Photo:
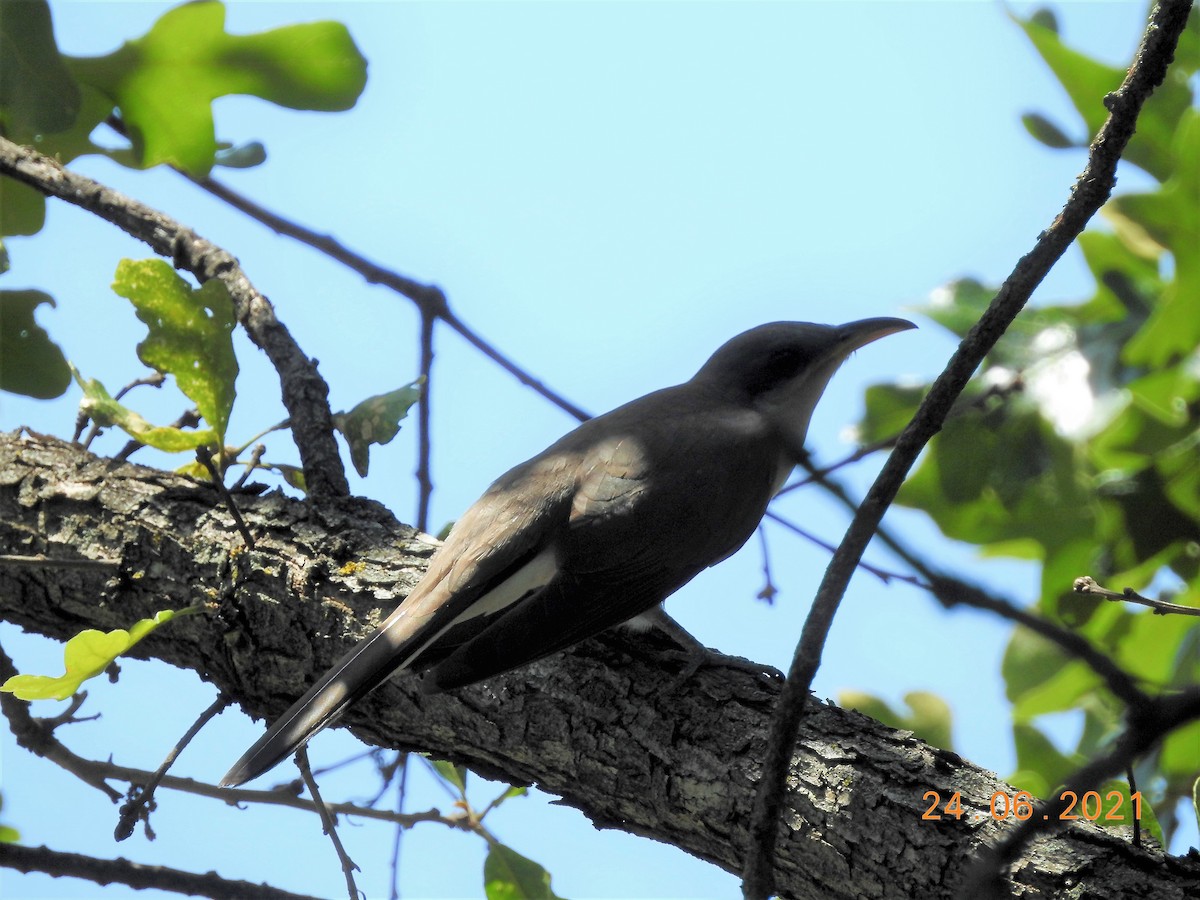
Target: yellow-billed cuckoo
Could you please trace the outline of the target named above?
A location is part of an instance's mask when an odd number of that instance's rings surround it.
[[[380,627],[335,665],[250,748],[222,780],[224,786],[240,785],[282,761],[345,709],[400,669],[424,671],[425,690],[439,691],[473,683],[540,658],[649,611],[703,570],[736,552],[752,534],[801,453],[812,411],[833,373],[852,351],[878,338],[916,326],[899,318],[872,318],[836,327],[783,321],[754,328],[723,344],[688,382],[650,394],[586,422],[531,459],[501,476],[455,525],[447,541],[433,555],[423,579]]]

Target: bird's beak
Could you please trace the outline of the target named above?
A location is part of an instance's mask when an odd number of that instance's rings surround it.
[[[856,321],[840,326],[837,345],[842,358],[854,351],[882,337],[918,327],[913,323],[904,319],[889,317],[878,317]]]

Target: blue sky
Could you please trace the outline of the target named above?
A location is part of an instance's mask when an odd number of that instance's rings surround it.
[[[594,413],[689,376],[722,341],[747,327],[780,318],[835,322],[905,312],[946,281],[965,275],[998,282],[1060,209],[1083,158],[1038,146],[1018,122],[1022,111],[1042,110],[1078,133],[1079,126],[1057,86],[1000,5],[989,3],[231,3],[228,30],[242,33],[327,17],[345,22],[370,63],[368,89],[348,114],[295,113],[244,97],[216,102],[219,138],[265,141],[271,158],[261,168],[217,175],[250,197],[414,278],[441,284],[460,318],[557,390]],[[417,373],[415,315],[407,303],[225,209],[169,172],[131,173],[97,158],[75,167],[166,211],[233,252],[331,384],[335,409],[410,381]],[[159,839],[112,844],[115,809],[102,797],[14,747],[1,736],[5,822],[21,828],[25,842],[245,878],[323,895],[343,896],[342,878],[318,824],[297,813],[247,810],[163,795],[154,823]],[[832,634],[815,691],[864,690],[897,702],[907,690],[934,690],[953,705],[958,751],[1002,775],[1014,764],[998,663],[1009,629],[975,613],[944,614],[922,593],[858,576]],[[434,399],[434,529],[458,516],[494,477],[555,439],[573,423],[443,329],[438,333]],[[149,254],[106,224],[54,204],[42,236],[11,242],[6,286],[48,290],[60,303],[38,318],[84,373],[116,388],[139,374],[132,348],[142,334],[129,306],[107,289],[119,257]],[[506,842],[550,869],[557,892],[568,897],[717,897],[737,894],[736,879],[668,847],[591,826],[582,815],[537,797],[509,803],[490,823]],[[777,603],[755,601],[762,579],[758,542],[679,592],[667,608],[708,645],[785,668],[827,557],[772,527],[768,529]],[[152,768],[213,695],[193,674],[130,661],[118,685],[96,684],[87,708],[104,718],[59,733],[79,753]],[[947,336],[919,317],[922,328],[865,348],[843,367],[814,418],[809,443],[820,460],[840,458],[867,383],[933,377],[953,347]],[[481,842],[429,825],[405,836],[404,897],[480,896]],[[61,48],[75,54],[101,54],[146,31],[166,3],[52,2]],[[1141,29],[1141,3],[1060,3],[1064,36],[1079,48],[1115,63],[1127,62]],[[1031,601],[1036,574],[946,545],[922,518],[897,510],[890,524],[945,565]],[[277,382],[263,357],[240,339],[241,380],[230,433],[234,441],[282,418]],[[411,521],[415,508],[413,428],[372,457],[372,477],[353,486]],[[215,781],[260,728],[238,712],[225,713],[182,758],[178,772]],[[374,826],[343,829],[368,897],[386,896],[391,832]],[[75,403],[36,403],[3,396],[0,424],[70,435]],[[130,892],[1,871],[0,894],[25,897],[123,897]],[[840,511],[809,493],[782,500],[779,509],[836,542],[847,520]],[[23,671],[51,672],[62,662],[59,647],[3,627],[0,637]],[[1092,284],[1073,251],[1038,293],[1038,301],[1083,299]],[[148,418],[169,422],[183,403],[166,391],[134,397]],[[337,733],[313,742],[315,760],[352,753],[355,741]],[[367,794],[369,772],[331,777],[327,793]],[[411,809],[451,804],[435,787],[417,783]],[[295,461],[286,439],[274,440],[269,458]],[[862,491],[873,470],[864,464],[850,477]],[[1122,172],[1121,189],[1138,184],[1138,172]]]

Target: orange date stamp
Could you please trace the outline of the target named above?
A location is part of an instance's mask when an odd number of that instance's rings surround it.
[[[1072,821],[1082,819],[1095,822],[1125,822],[1130,818],[1124,810],[1125,803],[1129,801],[1133,819],[1141,820],[1142,792],[1127,794],[1114,789],[1103,796],[1098,791],[1088,791],[1081,795],[1066,789],[1058,797],[1066,806],[1053,817],[1058,821]],[[989,811],[992,819],[999,821],[1010,819],[1024,821],[1038,814],[1035,798],[1026,791],[1010,792],[998,791],[991,796]],[[940,791],[929,790],[924,793],[922,799],[930,804],[921,816],[922,821],[960,820],[966,815],[970,821],[971,812],[963,806],[960,792],[953,792],[944,804]],[[982,821],[988,816],[977,811],[975,821]],[[1042,819],[1048,821],[1052,816],[1049,812],[1040,814]]]

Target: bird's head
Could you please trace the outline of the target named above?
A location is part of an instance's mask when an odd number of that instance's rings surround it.
[[[801,447],[815,406],[834,372],[853,351],[881,337],[916,327],[912,322],[897,318],[871,318],[836,326],[797,322],[775,322],[753,328],[729,340],[716,351],[694,376],[693,381],[709,383],[728,396],[761,412],[781,431],[794,451]]]

